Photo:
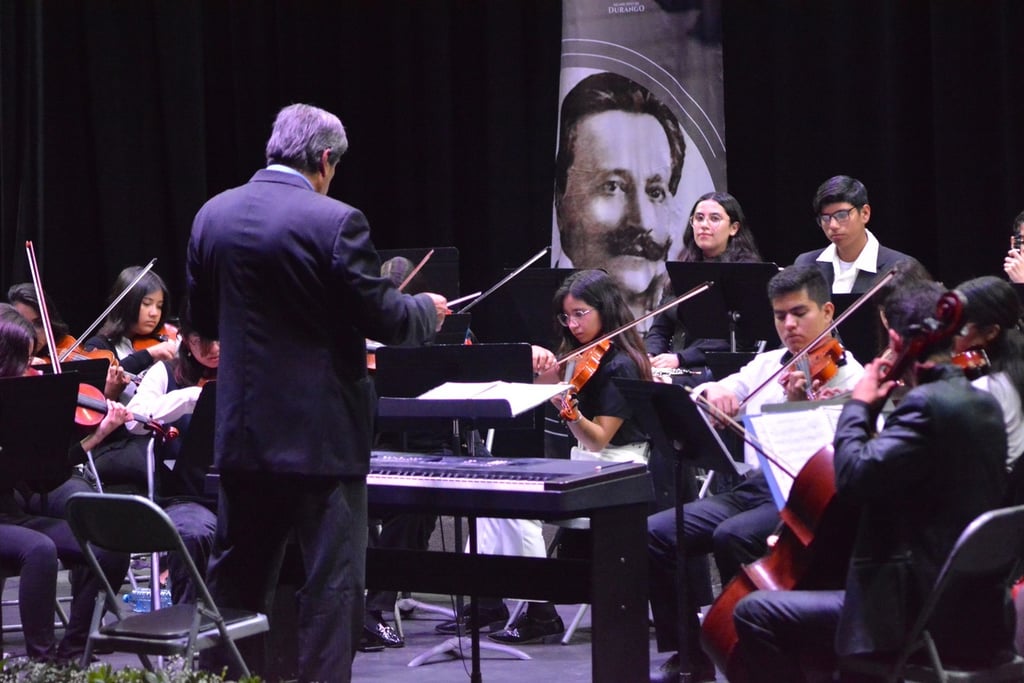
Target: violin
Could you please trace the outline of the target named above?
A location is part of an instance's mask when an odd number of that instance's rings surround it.
[[[163,342],[170,341],[176,341],[178,338],[178,327],[166,322],[150,335],[134,338],[132,342],[133,348],[136,351],[144,350]]]
[[[983,348],[974,348],[955,353],[951,359],[952,364],[962,369],[965,375],[968,379],[973,380],[984,375],[988,372],[990,365],[990,361],[987,354]]]
[[[78,426],[86,428],[94,428],[98,426],[107,412],[107,401],[102,391],[88,384],[80,384],[77,399],[77,407],[75,413],[75,421]],[[131,416],[133,420],[142,424],[166,441],[175,439],[179,433],[176,427],[168,427],[158,422],[133,412]]]
[[[572,387],[562,399],[562,409],[560,413],[561,417],[568,421],[576,421],[580,416],[577,406],[576,395],[598,370],[603,357],[611,347],[611,341],[606,339],[581,354],[577,360],[569,383]]]

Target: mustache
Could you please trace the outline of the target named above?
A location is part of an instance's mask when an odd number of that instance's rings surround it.
[[[608,253],[617,256],[638,256],[650,261],[664,260],[667,256],[672,243],[670,236],[661,244],[651,237],[653,231],[629,226],[614,229],[605,235],[604,240]]]

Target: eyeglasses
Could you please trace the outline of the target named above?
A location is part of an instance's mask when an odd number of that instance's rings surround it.
[[[840,210],[830,214],[821,214],[816,217],[819,224],[823,227],[827,227],[833,218],[835,219],[837,223],[842,224],[849,220],[851,212],[857,210],[856,206],[851,208]]]
[[[563,326],[568,327],[571,319],[579,323],[588,315],[593,312],[594,309],[575,309],[568,314],[564,313],[560,313],[555,316],[556,320]]]
[[[713,214],[707,215],[698,213],[692,215],[689,220],[690,224],[694,226],[699,223],[704,222],[712,226],[717,226],[727,219],[729,217],[718,214]]]

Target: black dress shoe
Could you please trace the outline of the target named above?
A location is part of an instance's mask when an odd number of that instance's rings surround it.
[[[679,657],[678,653],[673,655],[659,667],[650,673],[650,683],[679,683],[681,670]],[[716,680],[716,670],[713,663],[706,656],[702,657],[697,656],[693,666],[694,670],[691,675],[690,680],[694,683],[708,683]]]
[[[509,618],[509,610],[503,603],[500,607],[486,608],[479,608],[479,633],[491,633],[503,629]],[[462,611],[462,615],[457,619],[444,622],[434,627],[437,633],[447,635],[464,635],[472,632],[472,624],[470,618],[470,605],[465,605]]]
[[[559,641],[566,630],[560,616],[547,620],[534,619],[525,613],[518,617],[512,625],[495,633],[491,633],[488,638],[496,642],[513,645],[541,642],[547,643]]]
[[[387,622],[382,619],[367,615],[364,624],[364,630],[360,644],[360,651],[378,651],[384,648],[400,648],[405,646],[405,640]],[[372,650],[362,650],[364,644],[375,649]]]

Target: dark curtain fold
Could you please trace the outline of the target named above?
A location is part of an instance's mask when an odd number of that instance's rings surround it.
[[[549,242],[561,27],[561,4],[547,0],[178,1],[6,0],[0,14],[0,286],[27,279],[24,240],[35,240],[46,286],[76,331],[101,312],[108,288],[121,267],[158,257],[156,268],[177,295],[182,291],[184,250],[193,214],[208,196],[246,181],[263,162],[263,147],[276,109],[294,101],[312,102],[340,115],[352,141],[330,192],[366,212],[380,248],[453,245],[461,250],[463,291],[484,289]],[[731,0],[722,4],[729,190],[741,200],[764,254],[782,265],[825,241],[812,219],[810,201],[819,182],[836,173],[852,174],[867,183],[874,211],[871,226],[885,244],[913,254],[949,285],[972,275],[999,272],[1011,220],[1024,206],[1024,164],[1021,160],[1024,70],[1024,4],[1012,0],[771,2]]]

